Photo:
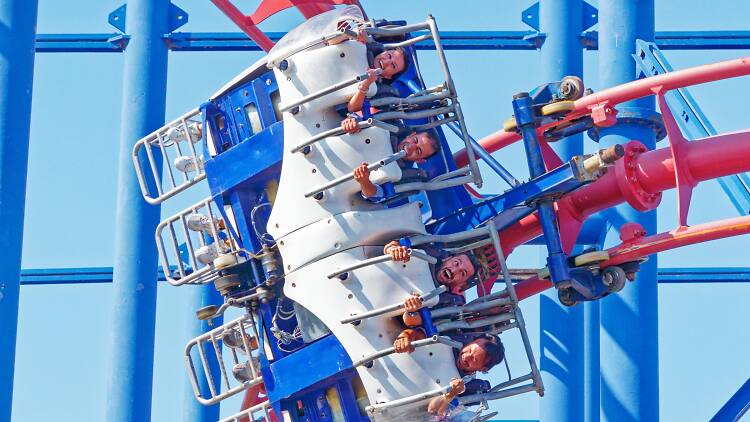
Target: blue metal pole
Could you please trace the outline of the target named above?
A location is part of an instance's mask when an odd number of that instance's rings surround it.
[[[540,367],[545,387],[545,397],[540,401],[539,417],[540,421],[561,421],[578,422],[583,420],[584,395],[583,374],[583,306],[565,307],[558,302],[556,290],[547,290],[540,299]],[[583,76],[583,53],[580,36],[583,31],[582,0],[539,0],[539,30],[547,35],[540,51],[541,57],[542,83],[557,81],[568,75]],[[552,144],[553,148],[564,161],[583,153],[583,135],[576,135]]]
[[[636,281],[628,284],[622,292],[603,299],[600,304],[601,386],[601,417],[603,421],[659,421],[658,356],[657,258],[652,256],[642,267]],[[636,39],[654,40],[654,0],[600,0],[599,5],[599,47],[600,83],[603,88],[631,81],[637,77],[636,66],[631,55],[636,51]],[[639,140],[652,150],[655,145],[655,134],[650,123],[655,119],[653,97],[638,100],[618,106],[620,123],[598,132],[602,148],[633,140]],[[606,214],[615,229],[627,221],[640,223],[649,234],[656,233],[656,212],[640,213],[625,204]]]
[[[0,0],[0,252],[0,330],[0,386],[0,420],[10,420],[11,418],[21,264],[30,125],[34,61],[34,46],[38,5],[37,1]]]
[[[151,405],[156,299],[157,256],[153,233],[160,217],[160,207],[148,205],[142,198],[135,174],[131,157],[132,147],[137,140],[162,125],[164,121],[167,71],[167,48],[162,37],[168,30],[168,14],[170,4],[168,0],[132,0],[127,3],[126,20],[126,31],[131,37],[125,56],[118,177],[117,206],[113,279],[113,319],[110,346],[110,364],[106,421],[149,421],[151,414]]]
[[[202,405],[195,397],[192,384],[186,378],[185,395],[183,406],[183,421],[188,422],[214,422],[218,420],[220,416],[220,404],[209,406]],[[210,305],[220,305],[223,301],[221,296],[214,287],[213,283],[200,286],[185,286],[191,290],[190,303],[194,304],[195,310]],[[188,337],[193,338],[205,333],[210,330],[223,323],[223,316],[213,319],[211,326],[207,321],[202,321],[195,318],[189,324]],[[205,376],[205,371],[197,371],[199,383],[200,391],[205,392],[209,392],[208,381]],[[213,380],[220,380],[220,369],[218,365],[211,365],[211,375]],[[240,411],[237,407],[236,411]]]
[[[711,422],[732,422],[739,421],[742,417],[750,408],[750,379],[748,379],[722,407],[710,421]]]
[[[600,305],[599,301],[593,301],[583,303],[584,312],[583,323],[584,328],[583,332],[584,342],[583,351],[584,373],[583,393],[584,417],[582,420],[586,422],[599,422],[600,418],[600,353],[599,349],[600,343]]]

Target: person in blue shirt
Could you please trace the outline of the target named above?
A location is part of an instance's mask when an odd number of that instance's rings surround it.
[[[404,151],[406,154],[403,159],[398,161],[398,165],[403,169],[412,169],[412,163],[420,164],[440,151],[440,141],[434,130],[416,132],[404,125],[398,125],[399,131],[391,136],[391,141],[394,152]],[[380,202],[386,197],[382,187],[369,180],[370,170],[365,162],[353,170],[354,179],[360,186],[363,197],[372,202]],[[357,125],[357,118],[349,117],[342,121],[343,132],[352,134],[361,131]]]

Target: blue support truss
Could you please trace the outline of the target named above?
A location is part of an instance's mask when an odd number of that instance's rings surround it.
[[[440,36],[445,50],[537,50],[544,42],[545,34],[537,31],[443,31]],[[750,49],[750,31],[665,31],[656,33],[655,45],[664,50],[737,50]],[[126,49],[128,36],[120,33],[100,34],[37,34],[36,52],[122,52]],[[241,32],[174,32],[165,36],[168,47],[171,51],[263,51],[258,45]],[[581,35],[582,47],[588,50],[598,50],[598,31],[587,31]],[[430,41],[424,41],[415,45],[418,50],[434,50],[434,44]],[[269,32],[265,34],[273,41],[277,41],[286,33],[282,32]]]

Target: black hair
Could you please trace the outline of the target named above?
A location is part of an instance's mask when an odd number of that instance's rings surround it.
[[[483,347],[486,354],[486,359],[485,366],[488,370],[503,361],[505,356],[505,351],[503,343],[498,336],[490,334],[483,334],[475,340],[483,339],[486,340]]]
[[[437,280],[439,269],[446,260],[459,255],[466,255],[468,258],[474,269],[474,275],[470,277],[466,280],[465,285],[461,290],[464,291],[468,289],[474,285],[479,281],[478,278],[479,271],[481,270],[481,266],[478,260],[474,254],[470,250],[465,252],[438,257],[436,262],[434,266],[433,275]]]
[[[392,81],[397,79],[409,70],[411,59],[411,54],[403,47],[396,47],[392,48],[387,48],[382,51],[400,51],[402,54],[404,64],[404,68],[400,71],[392,75],[389,79]]]

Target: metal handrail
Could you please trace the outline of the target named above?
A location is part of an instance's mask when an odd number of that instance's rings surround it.
[[[524,347],[525,352],[531,368],[531,373],[533,377],[533,383],[532,385],[539,395],[543,395],[544,387],[542,379],[535,361],[528,334],[526,330],[525,323],[520,307],[518,307],[518,299],[501,245],[499,236],[493,221],[490,220],[485,226],[489,234],[499,262],[503,279],[506,285],[506,290],[514,308],[513,313],[515,317],[515,323],[519,329]]]
[[[396,311],[405,307],[403,302],[401,302],[379,308],[366,312],[360,314],[356,314],[342,320],[341,321],[342,324],[352,323],[377,316]],[[420,295],[420,301],[425,302],[433,298],[446,291],[447,287],[443,285],[427,293]]]
[[[428,243],[451,243],[469,240],[487,236],[487,229],[482,227],[455,233],[442,235],[427,234],[425,235],[416,235],[408,237],[412,247]]]
[[[398,194],[400,193],[418,191],[430,191],[439,190],[462,185],[473,182],[473,177],[470,171],[466,175],[446,180],[422,182],[412,182],[400,184],[394,186],[394,192]]]
[[[399,97],[383,97],[370,100],[370,105],[374,107],[386,106],[413,105],[433,101],[454,98],[446,89],[442,91],[437,93],[432,93],[416,96],[410,96],[405,98]]]
[[[259,422],[260,420],[254,414],[258,412],[264,412],[261,416],[263,422],[272,422],[273,420],[269,412],[272,408],[271,403],[267,400],[262,402],[221,420],[218,422],[239,422],[243,420],[249,420],[253,422]]]
[[[363,73],[341,82],[339,82],[307,95],[289,104],[283,104],[278,107],[281,112],[286,112],[291,110],[296,107],[319,98],[367,79],[367,73]],[[375,69],[378,75],[382,74],[382,69]]]
[[[406,120],[413,120],[434,117],[450,113],[451,112],[455,112],[455,103],[447,106],[431,109],[421,110],[412,112],[398,111],[393,111],[381,112],[373,115],[380,120],[393,120],[397,119]]]
[[[514,314],[511,313],[507,314],[502,314],[484,318],[480,318],[470,321],[461,320],[457,321],[435,322],[435,326],[438,331],[445,331],[457,329],[473,329],[493,324],[496,324],[509,321],[515,318]]]
[[[450,385],[446,385],[446,386],[422,393],[421,393],[384,403],[380,403],[368,406],[366,409],[369,414],[381,413],[395,407],[399,407],[415,403],[435,397],[445,393],[451,389]],[[469,375],[462,377],[462,380],[465,384],[474,379],[474,375]]]
[[[466,403],[475,403],[484,400],[496,400],[537,390],[536,384],[532,383],[526,385],[507,389],[496,392],[484,393],[461,397],[459,397],[459,403],[463,404]]]
[[[193,122],[191,118],[200,115],[200,109],[193,109],[140,139],[134,144],[131,156],[138,181],[144,200],[148,203],[154,205],[159,204],[205,179],[206,175],[202,167],[198,165],[200,158],[195,149],[194,143],[198,140],[193,138],[188,123]],[[175,179],[167,148],[174,147],[177,156],[183,155],[180,143],[165,139],[166,132],[173,127],[182,127],[190,150],[190,156],[196,163],[195,176],[191,178],[183,171],[183,181],[179,184]],[[141,163],[141,151],[145,152],[146,157],[156,192],[155,197],[150,190],[145,176],[146,172]],[[163,180],[161,173],[162,166],[166,166],[171,186],[165,191],[162,186]],[[156,159],[153,152],[158,149],[162,160],[161,166]]]
[[[197,400],[204,405],[209,405],[217,403],[263,381],[260,370],[255,364],[250,353],[252,349],[250,342],[250,337],[260,338],[252,314],[247,314],[207,332],[189,341],[184,350],[184,357],[194,394]],[[220,334],[229,330],[239,332],[244,349],[247,353],[250,370],[254,378],[232,387],[226,369],[219,338]],[[204,397],[199,385],[195,366],[191,353],[193,346],[198,346],[199,356],[208,385],[210,396],[209,398]],[[215,353],[216,362],[219,366],[221,375],[218,386],[214,381],[203,345],[210,342]],[[239,356],[233,351],[232,356],[232,364],[240,364]],[[222,381],[228,390],[221,392],[221,387]],[[251,335],[245,330],[252,327]]]
[[[340,268],[327,275],[327,279],[332,279],[350,271],[356,270],[364,267],[391,260],[391,255],[385,254],[379,256],[360,261],[344,268]],[[411,256],[423,260],[433,265],[437,263],[437,259],[423,252],[417,250],[409,249],[406,252]]]
[[[453,340],[446,336],[441,336],[435,335],[425,339],[417,340],[410,343],[413,348],[418,348],[439,343],[450,346],[457,349],[461,349],[463,347],[462,343]],[[389,347],[389,348],[378,351],[371,355],[354,362],[352,365],[355,368],[366,364],[378,359],[395,353],[395,347]]]
[[[453,306],[436,309],[431,312],[432,317],[435,318],[451,315],[466,314],[464,313],[476,312],[491,308],[498,306],[503,306],[513,304],[509,297],[501,297],[490,301],[471,303],[461,306]]]
[[[212,207],[213,199],[209,197],[160,222],[155,231],[155,241],[166,280],[173,286],[179,286],[185,284],[201,284],[209,282],[218,275],[218,270],[214,269],[212,264],[203,264],[198,261],[195,253],[197,249],[193,243],[186,221],[187,216],[194,214],[201,214],[202,210],[213,223],[217,219]],[[190,268],[185,266],[179,254],[179,243],[177,239],[176,225],[180,228],[184,236]],[[169,233],[172,248],[176,255],[176,271],[173,269],[165,246],[163,233],[166,228]],[[229,248],[222,248],[221,253],[226,254],[239,255],[244,252],[238,248],[237,244],[228,231]],[[219,232],[212,222],[210,229],[210,234],[217,246],[220,241]],[[203,235],[198,235],[198,247],[209,246]],[[229,226],[229,222],[224,222]]]
[[[299,144],[289,151],[292,153],[296,153],[301,151],[305,148],[310,146],[328,137],[343,135],[345,132],[340,126],[332,129],[322,132]],[[387,130],[392,133],[395,133],[399,131],[399,127],[371,118],[366,120],[358,122],[357,125],[360,130],[369,128],[370,127],[378,127]]]
[[[304,194],[305,197],[308,198],[331,188],[351,180],[354,179],[353,171],[347,174],[337,178]],[[386,165],[399,160],[405,157],[406,153],[405,151],[400,151],[380,160],[372,163],[367,166],[369,171],[374,171]]]
[[[429,26],[427,22],[420,23],[400,26],[391,28],[382,28],[368,27],[364,28],[365,32],[369,35],[374,36],[380,36],[387,37],[400,35],[404,35],[412,32],[429,29]]]

